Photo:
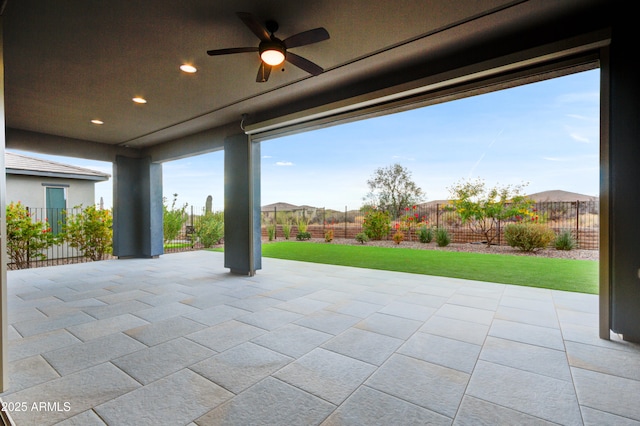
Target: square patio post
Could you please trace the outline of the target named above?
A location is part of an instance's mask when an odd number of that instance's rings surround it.
[[[162,165],[158,163],[152,163],[150,158],[133,158],[121,156],[117,156],[114,168],[113,182],[114,186],[113,227],[113,253],[120,258],[153,258],[163,254],[163,222],[162,199]]]
[[[640,84],[635,63],[636,38],[635,29],[625,24],[625,17],[619,12],[614,23],[611,44],[602,60],[603,100],[601,113],[609,120],[602,125],[606,133],[602,156],[607,163],[603,169],[602,210],[607,220],[601,224],[605,246],[601,245],[601,281],[601,300],[610,296],[609,311],[602,305],[601,316],[610,315],[611,330],[624,336],[625,340],[640,342],[640,260],[637,253],[640,242],[640,228],[638,224],[638,212],[640,208],[640,145],[637,138],[640,133],[638,117],[640,113]],[[608,333],[601,328],[601,337],[608,338]]]
[[[9,385],[8,380],[7,336],[8,330],[7,303],[7,268],[8,258],[6,250],[6,184],[5,161],[5,148],[6,144],[5,127],[4,86],[4,70],[3,41],[2,36],[3,32],[2,17],[0,14],[0,129],[3,129],[0,133],[0,165],[3,171],[0,175],[0,392],[7,390]]]
[[[244,134],[238,134],[225,138],[224,146],[224,167],[225,171],[224,184],[224,234],[225,248],[224,257],[225,267],[230,269],[231,273],[252,276],[261,268],[260,177],[260,146],[258,142],[252,142],[250,137]]]

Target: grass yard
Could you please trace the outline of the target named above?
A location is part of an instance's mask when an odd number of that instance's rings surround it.
[[[384,270],[449,277],[553,289],[594,294],[598,294],[598,262],[587,260],[575,260],[525,256],[406,249],[366,246],[289,242],[263,244],[261,254],[265,257]]]

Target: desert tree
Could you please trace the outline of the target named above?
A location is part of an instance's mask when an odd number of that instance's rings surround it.
[[[488,187],[483,179],[461,180],[449,188],[451,208],[459,215],[463,223],[468,223],[473,232],[482,235],[488,248],[498,235],[498,224],[502,221],[513,218],[523,218],[531,216],[532,201],[524,195],[523,190],[526,184]]]
[[[364,199],[365,203],[370,206],[375,206],[380,210],[388,212],[392,218],[396,218],[401,215],[404,208],[420,203],[424,200],[425,195],[421,188],[413,181],[411,172],[405,167],[397,163],[390,166],[377,168],[367,183],[370,191]]]

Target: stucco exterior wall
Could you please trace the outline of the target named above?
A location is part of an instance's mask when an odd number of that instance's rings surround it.
[[[81,204],[85,207],[96,203],[95,196],[95,182],[83,180],[54,178],[33,176],[17,175],[7,174],[6,195],[7,203],[20,201],[24,206],[35,208],[43,208],[46,206],[45,193],[46,184],[59,185],[66,185],[67,209]]]

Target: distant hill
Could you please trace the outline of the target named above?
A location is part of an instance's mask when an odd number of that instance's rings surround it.
[[[572,202],[579,201],[583,202],[588,201],[597,201],[599,197],[562,190],[550,190],[526,195],[536,202]],[[262,212],[273,212],[275,207],[277,211],[295,211],[302,210],[313,211],[321,208],[305,205],[299,206],[283,202],[280,202],[262,206]],[[434,206],[438,204],[441,206],[448,204],[450,200],[434,200],[419,204],[422,207]],[[350,210],[349,213],[357,213],[359,209],[355,210]]]
[[[560,190],[550,190],[541,192],[529,194],[527,196],[537,202],[554,202],[579,201],[597,201],[598,197],[572,192]]]

